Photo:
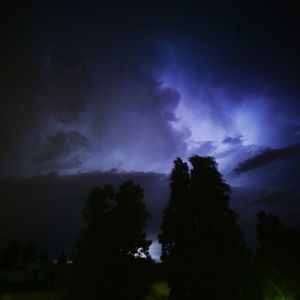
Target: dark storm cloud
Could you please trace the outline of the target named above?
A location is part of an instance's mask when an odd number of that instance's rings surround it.
[[[297,145],[293,146],[287,147],[286,148],[274,149],[267,149],[251,158],[239,164],[234,170],[235,172],[240,173],[247,172],[254,169],[260,168],[272,163],[293,155],[299,155],[300,153],[300,147]]]
[[[130,24],[124,23],[125,35],[109,25],[107,31],[101,26],[107,21],[97,18],[83,24],[81,19],[75,19],[81,11],[75,9],[67,18],[64,14],[66,8],[63,3],[59,10],[49,10],[42,6],[34,6],[30,15],[24,19],[28,22],[17,30],[21,38],[9,46],[16,49],[16,53],[6,55],[5,59],[7,68],[14,78],[1,95],[1,102],[5,103],[0,120],[0,138],[5,146],[1,150],[1,174],[33,174],[50,171],[64,171],[81,163],[81,157],[69,157],[74,152],[72,148],[49,139],[46,146],[44,140],[62,130],[69,131],[75,130],[91,141],[85,148],[91,152],[86,157],[91,159],[82,167],[96,169],[109,169],[113,167],[140,170],[166,170],[171,158],[185,152],[184,137],[189,133],[176,130],[171,126],[176,120],[174,112],[180,100],[180,94],[174,89],[164,86],[154,75],[156,66],[164,60],[162,52],[152,38],[145,38],[137,31],[129,32]],[[63,150],[66,161],[50,159],[51,154],[58,156]],[[30,166],[26,161],[39,162],[40,167]],[[91,6],[87,5],[81,12],[88,11]],[[50,20],[55,15],[55,24]],[[18,58],[14,69],[13,62]],[[96,12],[90,11],[92,17]],[[54,12],[53,16],[48,11]]]
[[[255,238],[255,224],[257,221],[256,214],[260,211],[265,211],[279,216],[279,217],[287,227],[299,227],[299,216],[300,206],[299,199],[300,195],[299,182],[299,174],[300,160],[299,151],[296,146],[281,149],[271,150],[271,160],[267,154],[267,162],[262,164],[259,158],[259,167],[251,168],[251,172],[246,171],[242,172],[234,172],[230,174],[229,181],[233,186],[233,199],[239,213],[241,223],[245,229],[253,245]]]
[[[241,135],[237,135],[239,136],[234,136],[232,137],[228,136],[221,142],[225,144],[237,145],[242,144],[242,143],[244,139],[245,138]]]
[[[95,146],[102,155],[94,158],[101,165],[105,168],[110,168],[109,164],[114,163],[113,167],[138,170],[148,170],[152,171],[157,170],[168,172],[169,168],[170,160],[178,154],[185,153],[185,144],[183,140],[185,136],[190,133],[183,131],[173,129],[172,124],[176,119],[173,113],[180,100],[180,94],[176,91],[170,88],[162,86],[160,82],[139,71],[125,69],[113,75],[113,78],[107,77],[100,81],[99,91],[96,94],[89,114],[90,132]],[[118,85],[118,90],[113,87]]]
[[[34,240],[40,248],[50,251],[50,255],[57,255],[63,250],[71,250],[80,232],[84,225],[83,219],[81,218],[80,213],[86,203],[87,194],[92,187],[110,183],[116,188],[125,180],[129,178],[140,184],[145,190],[145,197],[146,205],[152,217],[147,226],[147,232],[151,238],[155,237],[159,230],[159,225],[161,217],[161,212],[168,198],[168,180],[165,175],[152,173],[125,173],[112,171],[108,172],[89,173],[67,176],[59,176],[55,173],[46,175],[27,178],[14,178],[0,179],[0,199],[9,199],[9,201],[0,201],[0,211],[1,227],[6,229],[0,231],[1,246],[3,247],[10,241],[15,239],[20,241],[27,240]]]
[[[93,81],[90,75],[90,70],[88,70],[86,58],[83,54],[71,48],[71,49],[66,48],[61,50],[50,53],[49,58],[48,65],[45,65],[45,88],[44,95],[40,96],[45,96],[47,100],[50,100],[51,106],[50,108],[57,117],[67,121],[71,121],[80,116],[80,115],[85,109],[89,101],[90,93],[93,89]]]
[[[25,14],[20,8],[17,16],[12,20],[4,40],[8,50],[1,53],[4,63],[0,74],[6,81],[5,88],[1,90],[1,102],[5,103],[0,117],[0,138],[3,142],[1,153],[2,174],[14,174],[30,167],[22,165],[23,161],[39,155],[33,144],[41,144],[44,138],[60,130],[77,130],[91,140],[88,166],[99,168],[154,169],[166,170],[167,166],[160,167],[168,158],[187,154],[187,139],[191,133],[191,128],[174,129],[174,125],[180,121],[175,112],[180,102],[186,101],[199,120],[204,116],[211,120],[211,126],[218,125],[224,132],[223,137],[229,135],[236,138],[224,140],[225,144],[236,142],[244,132],[227,132],[232,126],[234,104],[243,102],[245,96],[262,94],[268,96],[276,111],[293,112],[291,119],[283,121],[273,131],[269,128],[277,114],[268,116],[258,123],[272,138],[272,142],[278,138],[282,141],[284,134],[280,137],[272,133],[283,131],[284,126],[297,126],[298,106],[294,100],[298,90],[295,79],[299,74],[295,67],[297,65],[299,40],[296,34],[293,39],[287,38],[286,31],[292,36],[298,22],[293,13],[288,19],[285,10],[274,5],[261,4],[257,6],[244,4],[225,5],[220,3],[202,4],[197,8],[192,5],[168,5],[152,3],[148,5],[134,4],[100,4],[80,1],[72,6],[63,1],[58,4],[47,2],[29,4]],[[166,70],[182,76],[181,81],[167,87],[162,75]],[[190,97],[184,97],[181,88],[182,84]],[[202,103],[207,103],[207,111],[203,113]],[[240,112],[247,111],[250,99]],[[194,141],[195,145],[211,138]],[[13,162],[13,170],[5,161]],[[217,89],[226,91],[226,98]]]
[[[284,201],[289,198],[293,196],[293,194],[292,190],[286,189],[282,189],[284,190],[269,191],[271,192],[264,193],[264,195],[258,199],[255,200],[250,203],[250,205],[264,204],[269,205],[276,204]]]
[[[17,150],[22,144],[29,129],[37,125],[38,114],[38,110],[35,109],[38,102],[38,94],[40,89],[41,81],[39,77],[39,64],[33,55],[26,46],[23,40],[22,27],[22,22],[14,24],[7,23],[14,29],[12,32],[8,31],[3,37],[2,44],[0,51],[1,66],[0,71],[1,84],[0,95],[1,106],[0,115],[0,139],[1,143],[0,152],[0,164],[3,169],[2,162],[9,154],[17,152]],[[15,36],[12,39],[11,35]]]
[[[300,228],[299,217],[300,206],[298,201],[300,194],[298,186],[298,180],[295,178],[288,181],[290,182],[283,182],[282,177],[286,176],[284,170],[277,170],[278,175],[272,178],[271,182],[265,181],[261,181],[259,186],[255,186],[250,178],[248,178],[248,182],[243,186],[232,186],[232,192],[230,204],[234,211],[238,213],[238,222],[243,230],[248,244],[255,249],[256,241],[256,225],[258,221],[257,216],[259,212],[264,211],[279,216],[280,220],[289,228]],[[267,172],[262,176],[268,176]]]
[[[47,162],[69,153],[77,150],[83,147],[86,147],[89,143],[88,139],[79,132],[75,131],[60,131],[52,135],[47,136],[47,142],[40,156],[36,160],[37,163]]]
[[[15,174],[24,173],[25,168],[30,175],[35,168],[24,164],[25,161],[31,161],[38,153],[38,146],[46,136],[53,135],[58,130],[79,119],[80,115],[88,103],[88,95],[91,88],[91,83],[84,58],[76,52],[63,49],[49,59],[45,59],[45,54],[39,49],[34,47],[26,25],[22,24],[10,32],[14,39],[9,36],[5,37],[3,42],[5,47],[1,49],[1,67],[0,72],[1,84],[0,99],[2,107],[0,111],[0,164],[1,174]]]
[[[295,75],[299,76],[299,72],[293,62],[299,61],[298,50],[300,45],[296,30],[299,19],[292,7],[283,7],[267,1],[263,3],[236,3],[232,2],[231,5],[219,3],[214,9],[202,10],[195,10],[195,14],[199,16],[199,21],[189,25],[190,32],[186,36],[195,47],[195,51],[200,51],[198,57],[194,64],[201,63],[205,70],[210,69],[209,77],[223,86],[225,81],[234,89],[239,90],[243,89],[250,90],[264,86],[268,89],[269,84],[274,87],[278,84],[278,90],[282,91],[285,85],[286,92],[288,84],[294,91],[298,89],[295,84]],[[202,69],[198,68],[202,72],[208,74]],[[191,15],[191,20],[195,21],[195,20]],[[287,77],[292,79],[290,83]],[[282,74],[288,76],[283,78]],[[197,37],[193,34],[197,32]]]
[[[34,158],[34,162],[40,165],[46,166],[46,170],[53,169],[53,170],[79,167],[82,163],[83,155],[90,143],[88,139],[78,131],[65,131],[61,130],[52,135],[48,135],[45,143],[41,147],[40,153]]]

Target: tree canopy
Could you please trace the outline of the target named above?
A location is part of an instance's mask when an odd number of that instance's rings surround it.
[[[300,251],[300,230],[296,229],[286,229],[277,216],[261,212],[258,214],[257,237],[258,246],[257,257],[258,263],[264,286],[266,297],[283,297],[297,299],[300,297],[300,286],[299,288],[300,276],[299,269],[300,263],[300,259],[299,255]]]
[[[179,158],[175,160],[170,182],[171,192],[169,202],[164,212],[159,239],[162,246],[162,260],[165,264],[168,272],[168,279],[171,286],[170,299],[228,299],[254,299],[247,287],[250,281],[248,276],[255,271],[251,260],[250,251],[245,244],[242,232],[236,222],[237,216],[229,207],[229,198],[230,186],[224,182],[213,158],[207,157],[194,156],[190,158],[191,167]]]
[[[77,244],[77,252],[75,256],[74,267],[74,274],[75,294],[71,296],[80,299],[141,299],[147,293],[147,285],[144,280],[145,276],[144,271],[148,261],[150,261],[149,248],[151,241],[147,240],[145,230],[146,221],[149,217],[143,201],[144,195],[143,189],[132,181],[128,180],[123,183],[116,193],[111,185],[92,188],[89,194],[86,207],[82,210],[82,215],[88,224],[82,232]]]

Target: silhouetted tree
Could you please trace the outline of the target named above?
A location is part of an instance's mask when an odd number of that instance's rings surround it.
[[[187,291],[187,285],[186,278],[187,274],[185,269],[187,261],[186,256],[187,246],[193,242],[190,236],[192,219],[190,217],[191,209],[189,201],[189,192],[190,178],[188,165],[179,158],[174,161],[175,165],[171,174],[171,181],[170,185],[171,191],[170,199],[168,205],[163,213],[163,219],[161,227],[162,232],[159,237],[159,240],[162,246],[161,260],[165,263],[167,271],[167,277],[172,288],[171,293],[171,299],[188,299],[185,295]]]
[[[280,296],[288,298],[291,297],[296,299],[300,298],[300,289],[299,285],[300,279],[300,259],[299,255],[300,251],[300,231],[296,229],[285,229],[277,216],[260,212],[258,215],[259,222],[257,226],[257,235],[258,247],[257,256],[258,262],[264,283],[264,289],[267,297],[276,297]]]
[[[148,283],[146,271],[151,268],[151,259],[149,253],[149,249],[151,241],[147,240],[145,231],[146,220],[150,217],[143,201],[144,195],[144,191],[139,185],[135,185],[130,179],[121,185],[118,192],[115,196],[115,200],[116,204],[113,213],[114,223],[112,228],[114,239],[114,247],[117,252],[112,260],[115,266],[115,270],[118,276],[114,275],[120,281],[115,284],[117,285],[115,290],[114,297],[110,296],[115,299],[141,299],[147,292]]]
[[[151,242],[146,239],[146,235],[144,231],[145,223],[149,216],[143,203],[144,193],[141,187],[128,180],[120,186],[118,193],[115,193],[113,188],[109,185],[102,187],[93,188],[89,194],[86,208],[82,211],[82,215],[87,222],[87,226],[82,232],[77,244],[77,252],[74,259],[75,285],[74,294],[70,296],[77,299],[142,299],[148,289],[145,280],[144,268],[150,259],[149,252],[149,247]]]
[[[259,299],[259,294],[254,296],[254,265],[251,259],[250,251],[244,243],[243,235],[236,222],[237,216],[229,207],[229,197],[230,187],[225,183],[217,169],[214,159],[209,157],[192,156],[190,160],[192,167],[190,171],[187,163],[183,162],[180,158],[176,159],[174,168],[171,174],[171,193],[169,203],[165,210],[159,238],[162,248],[162,258],[168,272],[169,283],[171,287],[170,298],[179,300],[192,299]]]
[[[62,252],[57,261],[58,264],[66,264],[67,262],[67,255],[63,252]]]
[[[5,252],[4,251],[3,258],[3,262],[4,268],[13,270],[18,269],[21,267],[21,249],[20,245],[16,242],[13,242]]]
[[[152,242],[146,239],[146,234],[144,230],[146,225],[146,220],[150,217],[143,202],[144,196],[144,191],[139,185],[135,185],[131,180],[126,181],[120,186],[119,191],[115,196],[116,205],[114,209],[114,234],[117,245],[116,249],[118,249],[119,255],[124,255],[127,257],[132,257],[135,255],[145,257],[149,257],[149,247]]]
[[[38,253],[33,243],[32,242],[28,242],[24,247],[22,251],[22,262],[24,263],[26,263],[31,262],[29,263],[37,262],[38,258]]]
[[[39,257],[39,261],[43,264],[47,264],[50,263],[50,259],[47,253],[43,252],[42,252]]]

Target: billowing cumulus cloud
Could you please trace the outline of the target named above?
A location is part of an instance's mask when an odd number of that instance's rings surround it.
[[[85,128],[94,141],[94,151],[99,153],[92,154],[92,163],[99,168],[110,168],[112,167],[129,170],[162,171],[169,172],[171,160],[177,155],[181,155],[185,153],[185,145],[183,138],[189,133],[181,130],[174,130],[172,125],[176,120],[173,112],[180,100],[180,94],[175,90],[162,86],[158,81],[140,74],[129,73],[124,76],[106,79],[108,82],[99,87],[102,91],[95,95],[94,101],[86,115],[88,126]],[[116,90],[111,84],[119,86]]]
[[[172,125],[177,122],[174,112],[180,101],[182,95],[175,89],[164,86],[154,75],[155,64],[163,60],[164,53],[158,50],[156,45],[152,46],[150,39],[141,44],[136,38],[118,36],[123,42],[128,43],[126,48],[119,47],[119,42],[102,34],[104,49],[100,40],[94,48],[89,48],[91,41],[99,39],[95,33],[91,36],[83,34],[78,41],[71,35],[64,40],[50,35],[52,28],[46,21],[40,19],[42,29],[28,34],[33,28],[18,29],[21,36],[16,44],[20,49],[6,57],[7,68],[15,77],[1,94],[1,101],[5,104],[2,117],[0,137],[3,142],[1,161],[1,175],[11,174],[28,175],[50,171],[64,172],[68,171],[109,169],[114,168],[130,170],[161,171],[168,172],[172,160],[175,156],[184,154],[187,147],[183,138],[190,134],[188,130],[176,130]],[[78,141],[74,141],[74,136],[68,137],[62,132],[76,132],[90,142],[81,146],[81,155],[74,155],[74,147],[78,147]],[[75,49],[71,46],[75,41],[81,45]],[[59,25],[66,26],[65,21],[61,19]],[[12,64],[18,58],[17,65]],[[2,76],[6,77],[4,68]],[[101,39],[101,29],[98,36]],[[39,31],[44,31],[42,36]]]

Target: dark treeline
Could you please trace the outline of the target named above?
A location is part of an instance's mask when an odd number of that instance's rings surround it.
[[[44,252],[39,252],[36,248],[32,241],[27,242],[23,245],[14,240],[4,252],[0,260],[0,270],[18,270],[23,268],[24,264],[37,263],[50,263],[50,260],[48,254]]]
[[[129,180],[123,183],[117,192],[109,185],[92,189],[88,198],[87,205],[82,214],[87,223],[76,245],[77,251],[74,260],[72,286],[69,299],[150,299],[145,297],[149,294],[149,286],[158,281],[166,281],[170,289],[168,299],[173,300],[208,299],[250,299],[277,299],[278,297],[296,299],[300,298],[299,283],[299,252],[300,235],[298,230],[285,230],[277,217],[263,213],[258,214],[257,237],[257,250],[254,254],[245,243],[243,233],[237,224],[237,215],[229,207],[230,194],[231,188],[224,181],[213,158],[192,156],[189,164],[179,158],[175,160],[170,179],[170,199],[164,211],[159,240],[162,247],[161,263],[154,263],[149,255],[150,242],[146,238],[144,227],[149,216],[143,202],[143,189]],[[167,299],[164,297],[156,296],[151,299]]]
[[[261,276],[263,287],[263,289],[270,299],[282,297],[280,299],[300,299],[300,229],[286,229],[280,221],[278,217],[273,215],[262,212],[258,214],[259,222],[257,226],[257,237],[258,247],[256,257],[258,266]]]
[[[147,239],[145,228],[149,216],[144,201],[144,192],[142,187],[130,180],[125,181],[117,190],[110,185],[92,188],[88,196],[86,206],[81,212],[86,224],[78,239],[67,274],[65,299],[114,300],[124,299],[139,300],[163,299],[176,300],[223,299],[240,300],[279,299],[300,299],[300,229],[286,229],[276,216],[262,212],[258,213],[257,236],[257,248],[254,253],[245,242],[243,233],[237,223],[237,215],[229,206],[231,188],[223,179],[217,168],[215,160],[210,157],[192,156],[188,163],[176,158],[170,178],[170,198],[164,211],[159,239],[162,249],[160,262],[154,262],[149,253],[151,241]],[[38,253],[31,242],[21,249],[15,242],[4,254],[1,263],[2,270],[11,270],[18,269],[26,262],[50,263],[47,255]],[[161,295],[153,293],[156,283],[161,283],[169,287]],[[67,255],[62,253],[58,260],[58,264],[67,265]]]
[[[46,252],[39,252],[32,241],[24,243],[19,243],[15,241],[9,245],[0,258],[0,293],[11,291],[11,292],[24,291],[29,292],[39,290],[46,290],[63,289],[69,287],[70,269],[70,265],[68,265],[68,259],[65,253],[62,253],[57,259],[51,260]]]

